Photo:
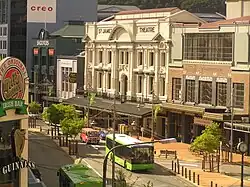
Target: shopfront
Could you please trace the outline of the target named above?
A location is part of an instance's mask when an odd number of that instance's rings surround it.
[[[0,61],[0,187],[28,187],[28,172],[27,167],[34,167],[33,163],[28,161],[28,121],[27,123],[28,118],[27,111],[29,82],[27,73],[26,69],[24,65],[18,58],[8,57]]]

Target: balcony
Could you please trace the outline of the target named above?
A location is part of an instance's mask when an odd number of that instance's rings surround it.
[[[94,69],[97,70],[103,70],[104,64],[103,63],[99,63],[99,64],[94,66]]]
[[[119,71],[128,71],[128,64],[119,64]]]

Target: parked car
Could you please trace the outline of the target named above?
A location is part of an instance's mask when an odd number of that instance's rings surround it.
[[[106,134],[107,136],[108,132],[107,130],[101,130],[100,129],[99,134],[101,140],[105,140],[106,138]]]
[[[99,144],[100,140],[99,131],[92,128],[83,128],[80,137],[82,141],[82,142],[95,144]]]

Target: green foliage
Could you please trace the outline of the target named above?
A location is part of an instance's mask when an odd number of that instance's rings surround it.
[[[154,116],[154,122],[156,122],[158,113],[161,111],[161,106],[159,105],[155,105],[153,106]]]
[[[66,118],[62,120],[61,123],[60,123],[63,134],[73,136],[75,138],[81,131],[84,126],[84,122],[83,119],[77,118]]]
[[[48,108],[44,108],[42,115],[42,119],[45,121],[49,121],[48,114],[47,110],[48,112]]]
[[[219,12],[223,14],[225,14],[225,0],[98,0],[98,4],[120,5],[131,5],[136,6],[142,9],[162,8],[167,7],[177,7],[192,12],[199,13],[197,12],[206,13],[212,13]]]
[[[47,110],[47,115],[48,121],[54,124],[60,124],[60,122],[66,118],[73,119],[78,117],[78,115],[74,106],[70,105],[56,104],[52,104]]]
[[[218,123],[213,123],[209,126],[207,126],[205,130],[201,132],[203,133],[195,139],[190,148],[192,152],[200,151],[208,153],[212,153],[218,149],[222,138],[222,133]]]
[[[33,101],[29,104],[28,108],[30,113],[33,114],[38,114],[41,108],[41,105],[34,101]]]

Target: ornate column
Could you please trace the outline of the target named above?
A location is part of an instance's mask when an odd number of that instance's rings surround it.
[[[92,83],[91,87],[94,89],[98,88],[97,87],[97,79],[96,72],[94,68],[94,67],[97,63],[96,62],[97,58],[95,57],[97,56],[96,53],[96,45],[93,45],[93,54],[92,61],[93,59],[92,64]]]
[[[113,93],[115,93],[116,89],[118,92],[117,88],[118,89],[118,64],[119,56],[118,51],[117,49],[113,49],[112,52],[112,58],[111,65],[112,63],[111,76],[111,88]]]
[[[128,96],[135,96],[135,84],[136,86],[135,80],[135,76],[133,72],[135,60],[134,59],[134,55],[135,57],[133,50],[134,49],[129,49],[129,57],[128,62],[129,60],[128,67],[128,76],[129,74],[128,81]]]
[[[159,73],[160,65],[159,53],[159,49],[157,48],[155,51],[155,56],[154,60],[155,58],[155,63],[154,65],[155,69],[154,84],[155,84],[154,91],[156,96],[159,96],[159,83],[160,77]]]
[[[86,91],[88,84],[88,65],[89,61],[88,63],[89,48],[88,47],[84,48],[86,49],[85,53],[85,57],[84,61],[85,65],[84,70],[84,88]]]

